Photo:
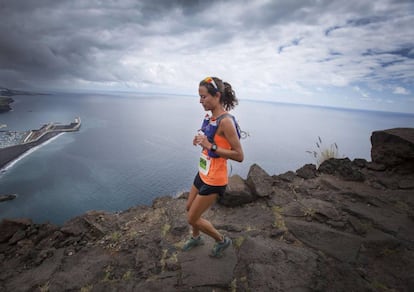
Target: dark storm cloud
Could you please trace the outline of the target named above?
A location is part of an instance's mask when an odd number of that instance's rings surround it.
[[[0,85],[20,88],[28,86],[47,87],[85,86],[91,88],[102,86],[143,88],[148,85],[178,87],[196,81],[194,76],[215,72],[225,74],[243,84],[251,84],[252,79],[258,79],[258,84],[252,87],[252,93],[272,92],[275,84],[287,91],[292,89],[293,94],[311,94],[314,88],[350,86],[356,82],[365,84],[369,87],[390,90],[407,96],[411,91],[412,85],[413,35],[412,31],[413,7],[412,1],[393,1],[389,0],[367,1],[352,0],[346,1],[317,0],[267,1],[263,0],[217,1],[154,0],[150,1],[122,0],[79,0],[67,1],[45,0],[0,0]],[[391,77],[393,84],[403,81],[397,89],[385,87]],[[324,72],[324,78],[318,78],[320,72]]]
[[[245,26],[263,27],[282,21],[285,15],[294,15],[294,11],[300,11],[301,2],[296,1],[262,5],[253,10],[243,11],[240,15],[243,22],[235,23],[233,14],[238,8],[234,3],[227,6],[214,5],[214,1],[66,1],[33,1],[10,0],[1,2],[0,23],[2,28],[0,34],[2,41],[0,45],[0,79],[5,80],[10,79],[11,72],[14,80],[34,81],[68,79],[82,79],[94,81],[102,77],[102,82],[118,80],[105,65],[115,61],[98,57],[105,53],[111,58],[117,58],[131,47],[145,46],[145,37],[157,35],[180,35],[185,31],[189,32],[214,27],[214,28],[202,43],[193,44],[192,48],[205,47],[212,44],[229,42],[239,32],[246,33]],[[173,12],[181,19],[172,24],[157,27],[156,23],[160,23]],[[241,6],[249,2],[236,2]]]
[[[0,28],[0,78],[5,81],[11,73],[16,79],[40,81],[67,78],[95,80],[97,75],[105,81],[114,79],[108,74],[95,74],[93,68],[104,71],[105,65],[98,57],[101,52],[113,52],[112,57],[116,57],[118,52],[129,48],[131,35],[122,34],[125,27],[127,34],[132,33],[143,35],[152,33],[145,30],[145,26],[162,18],[162,14],[173,9],[172,5],[165,5],[160,1],[150,1],[150,5],[142,6],[134,1],[111,2],[103,1],[0,1]]]
[[[118,58],[128,52],[129,48],[145,47],[145,38],[149,36],[170,34],[175,35],[181,35],[182,31],[196,29],[191,22],[197,20],[194,15],[202,14],[205,9],[207,13],[215,13],[213,9],[207,9],[213,5],[214,1],[81,1],[66,1],[42,0],[38,1],[4,0],[0,2],[0,40],[0,79],[12,83],[20,84],[29,81],[30,83],[76,79],[83,79],[89,81],[117,81],[117,74],[111,73],[111,64]],[[170,26],[166,23],[162,26],[156,26],[172,13],[178,13],[183,19]],[[218,32],[215,37],[220,37]]]

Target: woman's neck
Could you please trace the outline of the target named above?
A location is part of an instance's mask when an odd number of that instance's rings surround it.
[[[223,110],[225,109],[221,107],[218,107],[216,108],[211,111],[213,119],[214,118],[216,118],[227,111]]]

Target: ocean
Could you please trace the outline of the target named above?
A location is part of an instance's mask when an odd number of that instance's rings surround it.
[[[0,194],[18,194],[15,200],[0,203],[0,219],[26,217],[38,223],[50,222],[60,224],[89,210],[121,211],[137,205],[150,205],[154,198],[165,195],[174,196],[188,190],[197,171],[199,148],[192,145],[192,140],[200,126],[205,113],[201,107],[197,94],[193,97],[173,95],[127,93],[111,94],[67,94],[57,93],[52,95],[26,96],[14,96],[13,111],[0,115],[0,124],[7,124],[9,130],[22,131],[39,128],[47,122],[69,123],[79,116],[82,120],[82,126],[79,132],[62,134],[20,159],[0,175]],[[241,141],[246,159],[242,163],[229,162],[230,172],[246,178],[251,164],[257,163],[271,175],[297,169],[308,163],[316,163],[315,158],[306,151],[318,151],[316,144],[320,136],[323,148],[327,148],[336,142],[340,157],[363,158],[370,160],[370,136],[372,131],[398,127],[414,127],[414,115],[393,113],[349,110],[277,103],[241,100],[239,105],[233,112],[242,128],[249,136]]]

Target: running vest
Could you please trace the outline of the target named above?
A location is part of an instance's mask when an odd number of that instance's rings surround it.
[[[214,143],[214,137],[217,130],[219,126],[221,120],[226,117],[231,117],[233,120],[236,130],[237,134],[240,140],[241,135],[241,131],[239,126],[235,118],[235,117],[228,113],[224,113],[215,119],[214,120],[207,114],[204,119],[202,124],[201,129],[207,137],[210,143]],[[213,158],[221,157],[218,154],[210,150],[208,150],[208,155]]]

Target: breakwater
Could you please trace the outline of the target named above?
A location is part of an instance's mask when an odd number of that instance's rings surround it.
[[[81,125],[81,119],[78,117],[71,123],[67,125],[62,125],[54,123],[50,123],[43,125],[40,129],[27,132],[27,135],[21,138],[7,141],[4,145],[0,145],[0,165],[0,169],[2,169],[7,165],[29,150],[45,142],[59,134],[65,132],[69,132],[78,131]]]

